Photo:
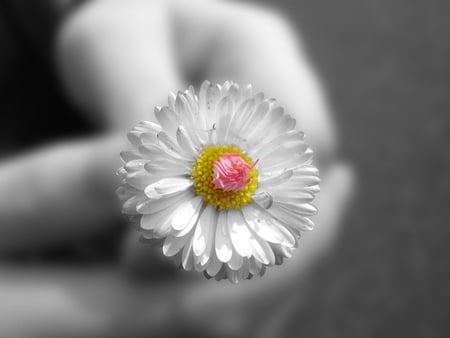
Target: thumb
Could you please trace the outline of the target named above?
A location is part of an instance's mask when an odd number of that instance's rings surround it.
[[[37,249],[50,245],[77,238],[81,238],[96,231],[102,231],[108,229],[120,219],[118,203],[114,194],[114,190],[118,183],[115,171],[119,166],[118,149],[122,149],[123,140],[115,135],[92,139],[62,142],[39,149],[12,159],[0,162],[0,253],[11,253],[23,250]]]

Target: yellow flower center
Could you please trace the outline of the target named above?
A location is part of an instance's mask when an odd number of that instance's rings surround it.
[[[257,186],[257,178],[258,174],[253,162],[240,148],[234,145],[211,145],[203,148],[200,152],[197,159],[193,164],[193,169],[190,175],[191,179],[194,180],[194,192],[199,195],[203,196],[204,204],[210,204],[221,210],[233,208],[238,209],[243,205],[250,203],[252,194]],[[239,190],[228,190],[217,187],[218,185],[213,183],[214,164],[224,154],[228,155],[231,154],[237,155],[251,167],[246,176],[246,184]]]

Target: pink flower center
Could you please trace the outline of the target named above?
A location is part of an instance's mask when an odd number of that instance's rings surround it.
[[[225,191],[232,191],[236,192],[241,190],[250,180],[248,174],[256,164],[257,160],[252,166],[242,159],[240,155],[232,153],[223,153],[213,164],[212,182],[215,189],[221,189]]]

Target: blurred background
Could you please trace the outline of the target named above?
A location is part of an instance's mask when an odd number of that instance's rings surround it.
[[[443,0],[380,0],[376,1],[362,0],[279,0],[276,4],[265,1],[250,1],[254,5],[268,5],[285,15],[296,29],[329,96],[340,143],[340,154],[354,167],[358,181],[353,203],[344,217],[337,238],[327,252],[314,265],[295,294],[295,300],[276,326],[277,337],[449,337],[450,293],[448,286],[450,281],[449,210],[447,203],[450,199],[450,53],[450,2]],[[65,90],[60,83],[48,45],[55,22],[70,14],[71,8],[63,1],[50,1],[44,6],[37,5],[39,1],[1,1],[0,9],[0,157],[5,160],[47,143],[69,138],[95,135],[102,129],[93,124],[71,103]],[[102,232],[69,244],[53,245],[48,248],[3,255],[3,277],[18,276],[17,267],[67,264],[95,268],[99,265],[111,266],[119,257],[119,241],[125,231],[118,225],[106,234]],[[213,337],[200,327],[183,327],[185,335]],[[176,336],[181,332],[159,329],[155,335],[139,332],[135,336]],[[39,14],[40,25],[33,22],[32,14],[43,9],[43,15]],[[163,264],[156,269],[170,275],[174,272]],[[0,311],[6,319],[10,308]],[[18,337],[31,335],[16,333]]]

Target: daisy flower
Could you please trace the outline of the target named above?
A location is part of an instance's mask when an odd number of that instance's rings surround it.
[[[312,163],[312,151],[304,141],[304,134],[295,128],[296,121],[283,110],[274,99],[266,99],[262,93],[254,93],[250,85],[242,86],[229,81],[221,85],[204,81],[197,96],[192,85],[188,90],[169,95],[168,106],[154,108],[157,123],[145,121],[138,124],[127,135],[134,149],[120,153],[124,164],[118,171],[123,180],[117,194],[123,201],[123,212],[138,222],[142,237],[162,246],[163,255],[173,256],[179,266],[186,270],[195,270],[218,280],[227,278],[234,283],[264,274],[267,267],[280,264],[292,255],[302,231],[313,229],[313,223],[308,217],[316,214],[316,209],[311,203],[319,189],[318,169]]]

